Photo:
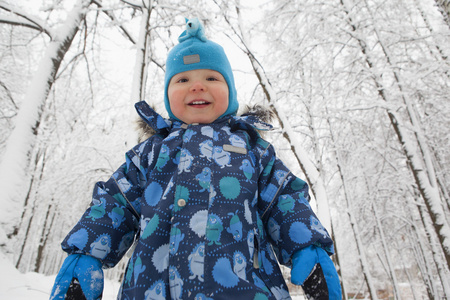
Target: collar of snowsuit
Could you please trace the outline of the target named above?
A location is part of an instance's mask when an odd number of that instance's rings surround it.
[[[180,121],[171,119],[172,120],[166,119],[161,116],[144,101],[140,101],[134,105],[139,115],[145,122],[148,125],[158,134],[165,135],[169,133],[172,126],[181,127],[187,125]],[[260,118],[256,115],[250,114],[239,116],[233,116],[229,115],[221,117],[212,123],[225,122],[229,122],[231,129],[242,129],[248,131],[251,136],[259,136],[258,131],[268,131],[274,128],[270,124],[260,121]]]

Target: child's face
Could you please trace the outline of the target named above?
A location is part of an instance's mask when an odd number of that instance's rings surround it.
[[[171,111],[177,118],[187,124],[198,123],[211,123],[223,114],[228,109],[228,101],[229,95],[228,86],[225,79],[219,72],[207,69],[201,69],[182,72],[173,76],[169,83],[168,90],[168,97]]]

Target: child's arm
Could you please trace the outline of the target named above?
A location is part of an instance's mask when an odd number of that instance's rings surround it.
[[[294,253],[311,245],[315,245],[323,249],[331,255],[334,251],[333,243],[327,231],[320,222],[310,206],[309,188],[306,182],[292,174],[282,161],[277,158],[271,145],[263,156],[262,167],[263,169],[259,181],[260,199],[258,202],[258,209],[266,230],[268,239],[272,245],[276,250],[280,262],[290,267],[292,257]],[[269,228],[277,228],[278,236],[271,235]]]
[[[127,153],[125,163],[105,182],[98,182],[95,186],[91,205],[86,211],[62,243],[62,247],[69,255],[66,259],[56,279],[53,289],[51,299],[65,299],[66,295],[76,297],[70,299],[77,299],[76,294],[80,287],[86,299],[96,299],[101,296],[103,288],[103,274],[102,269],[114,266],[122,257],[133,243],[134,239],[139,227],[140,209],[140,201],[144,184],[146,179],[144,166],[146,162],[140,156],[144,157],[143,153],[148,154],[147,149],[151,149],[151,143],[142,143]],[[77,279],[78,283],[73,279]]]
[[[263,169],[260,179],[261,201],[259,201],[259,209],[262,213],[261,218],[266,227],[267,236],[277,255],[280,262],[292,268],[292,283],[301,285],[307,295],[314,296],[313,299],[341,299],[340,285],[336,270],[329,256],[334,253],[333,243],[328,233],[312,210],[309,204],[310,197],[307,183],[293,175],[289,170],[276,156],[272,148],[268,147],[263,159]],[[271,232],[280,232],[272,235]]]
[[[87,209],[78,222],[65,238],[61,245],[64,251],[70,254],[87,254],[100,260],[104,268],[110,268],[117,264],[132,244],[135,236],[138,231],[140,213],[139,204],[142,195],[140,170],[134,164],[127,153],[127,162],[120,167],[106,182],[97,182],[94,188],[91,206]]]

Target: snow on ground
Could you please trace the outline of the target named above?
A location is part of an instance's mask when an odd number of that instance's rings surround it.
[[[32,272],[24,274],[20,273],[4,255],[0,253],[0,299],[29,300],[31,299],[36,300],[48,300],[55,277],[55,275],[51,276],[47,276]],[[103,300],[111,300],[116,299],[120,284],[120,283],[106,280],[103,296]],[[299,296],[297,297],[292,297],[293,300],[301,300],[305,298]]]
[[[24,274],[20,273],[4,255],[0,253],[0,299],[29,300],[31,299],[36,300],[48,300],[50,295],[51,289],[56,275],[48,276],[32,272]],[[106,281],[105,284],[103,300],[112,300],[117,298],[117,294],[120,284],[119,282]]]

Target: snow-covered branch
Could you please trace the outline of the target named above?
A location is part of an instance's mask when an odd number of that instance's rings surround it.
[[[52,30],[46,26],[45,22],[39,19],[38,17],[32,16],[25,12],[20,9],[20,8],[9,5],[2,0],[0,3],[0,8],[13,14],[12,16],[0,16],[0,23],[3,23],[22,26],[34,29],[45,33],[51,38],[53,37]]]
[[[129,39],[132,44],[136,44],[135,38],[134,38],[132,34],[124,25],[119,22],[114,14],[107,9],[103,9],[103,6],[101,1],[99,1],[93,0],[93,3],[97,5],[102,11],[106,16],[108,16],[113,23],[115,25],[118,27],[126,38]]]

